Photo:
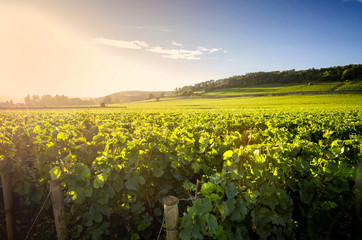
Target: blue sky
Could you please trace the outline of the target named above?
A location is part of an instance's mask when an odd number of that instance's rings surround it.
[[[73,96],[100,96],[124,90],[168,90],[212,79],[217,79],[250,72],[316,68],[362,63],[362,1],[324,0],[305,1],[289,0],[241,0],[237,1],[205,0],[139,0],[135,1],[115,0],[83,0],[71,1],[15,0],[11,2],[0,0],[0,5],[7,14],[1,22],[20,22],[20,17],[27,25],[5,26],[9,33],[8,40],[0,40],[0,45],[11,55],[13,47],[16,52],[23,43],[10,44],[17,35],[15,31],[26,31],[24,38],[28,44],[22,47],[33,54],[23,55],[19,52],[13,63],[7,63],[6,56],[0,57],[0,70],[4,70],[0,81],[1,87],[0,94],[13,95],[57,93]],[[23,75],[10,69],[25,69]],[[33,71],[49,65],[44,71]],[[39,34],[33,33],[45,32],[39,41]],[[13,87],[8,87],[10,81],[15,83]],[[44,50],[40,45],[49,46]],[[30,68],[28,62],[33,62]]]

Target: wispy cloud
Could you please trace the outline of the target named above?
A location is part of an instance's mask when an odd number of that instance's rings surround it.
[[[171,29],[165,26],[158,26],[156,27],[157,31],[164,32],[171,32]]]
[[[97,38],[93,40],[96,42],[96,43],[106,45],[115,47],[119,48],[134,49],[140,49],[148,47],[148,44],[142,41],[128,41],[116,40],[101,38]]]
[[[209,54],[220,51],[223,49],[219,48],[214,48],[210,49],[203,47],[202,47],[197,48],[201,51],[211,53]]]
[[[179,46],[177,47],[184,45],[181,43],[177,42],[173,40],[172,42],[171,40],[171,44],[175,46]]]
[[[149,52],[160,54],[166,58],[174,59],[197,60],[201,59],[201,56],[205,54],[210,54],[221,51],[223,50],[220,48],[211,48],[211,49],[203,47],[199,47],[195,50],[191,50],[178,48],[173,48],[169,49],[158,46],[151,46],[147,43],[143,41],[137,41],[139,40],[131,41],[115,40],[103,38],[95,38],[94,41],[99,44],[120,48],[132,49],[139,50],[143,50]],[[180,47],[183,45],[180,43],[172,40],[171,44],[178,47]]]
[[[171,32],[171,30],[169,29],[164,28],[162,29],[158,29],[158,31],[163,32]]]
[[[160,47],[154,47],[146,50],[150,52],[162,54],[163,56],[164,57],[172,59],[179,59],[196,60],[200,59],[200,56],[203,55],[203,52],[199,50],[195,50],[177,49],[164,49]]]

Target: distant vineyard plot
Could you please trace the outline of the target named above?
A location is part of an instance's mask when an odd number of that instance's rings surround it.
[[[286,111],[290,112],[301,111],[306,111],[310,112],[317,111],[321,111],[361,109],[362,107],[362,94],[336,94],[334,95],[299,95],[277,96],[246,97],[238,96],[234,97],[218,98],[189,97],[185,98],[168,98],[157,101],[149,101],[130,103],[125,105],[129,109],[138,109],[144,111],[148,110],[149,111],[167,111],[169,110],[176,111],[180,110],[185,111],[193,111],[197,109],[203,110],[205,109],[217,111],[227,111],[231,110],[238,111],[249,111],[253,112],[258,111]]]
[[[223,97],[223,96],[227,97],[244,95],[265,94],[285,93],[308,92],[324,92],[331,91],[337,86],[341,85],[341,82],[325,82],[323,83],[319,83],[297,84],[265,84],[242,88],[229,88],[213,90],[213,91],[202,94],[202,96],[209,97]],[[351,89],[345,89],[348,90],[353,90]]]
[[[350,81],[348,82],[344,85],[338,88],[337,87],[337,91],[362,91],[362,80],[358,80],[360,81]]]

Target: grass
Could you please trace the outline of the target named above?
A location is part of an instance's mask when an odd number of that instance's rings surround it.
[[[355,81],[350,81],[345,84],[345,85],[338,88],[337,91],[362,91],[362,80],[359,80]]]
[[[296,92],[302,92],[325,91],[331,91],[335,87],[342,83],[339,82],[328,82],[324,83],[314,83],[310,85],[306,84],[267,84],[250,87],[244,88],[234,88],[220,89],[205,93],[201,96],[210,97],[219,97],[219,96],[223,97],[238,96],[242,95],[261,94],[283,93]]]
[[[193,97],[185,98],[165,98],[158,101],[154,101],[150,100],[146,101],[129,103],[118,105],[112,104],[111,107],[124,106],[127,108],[106,108],[72,109],[45,109],[23,110],[3,110],[12,112],[16,111],[31,114],[37,112],[51,112],[55,113],[74,112],[117,112],[142,111],[149,112],[173,112],[198,111],[202,113],[204,111],[214,111],[218,112],[225,111],[248,112],[269,111],[298,112],[310,112],[356,110],[362,109],[362,94],[336,94],[334,95],[298,95],[276,96],[248,97],[213,98],[197,98]]]
[[[155,102],[149,101],[130,103],[124,105],[128,107],[125,111],[133,110],[146,111],[161,111],[165,110],[180,111],[208,110],[219,111],[225,110],[230,111],[283,111],[291,112],[296,111],[328,111],[351,110],[360,110],[362,107],[362,95],[358,94],[350,95],[348,94],[338,95],[300,95],[278,96],[250,97],[220,98],[179,98],[161,99],[161,101]]]
[[[118,104],[110,104],[108,108],[62,109],[4,110],[13,112],[16,111],[29,113],[42,112],[52,112],[56,113],[61,112],[117,112],[140,111],[199,111],[201,112],[206,110],[213,111],[233,111],[244,112],[267,111],[301,112],[326,111],[357,110],[362,109],[362,94],[346,94],[324,95],[296,95],[274,96],[261,96],[257,97],[253,96],[245,97],[246,93],[253,94],[259,92],[265,93],[270,92],[287,92],[292,89],[300,91],[305,90],[315,91],[318,89],[330,89],[341,83],[322,83],[309,86],[305,85],[291,85],[287,86],[283,85],[263,85],[259,87],[231,89],[226,89],[208,93],[209,94],[216,94],[208,97],[206,95],[199,97],[175,97],[163,98],[159,101],[151,100],[137,102]],[[361,89],[361,81],[357,82],[349,82],[345,85],[337,90],[346,89]],[[221,91],[224,91],[224,96],[230,97],[220,98],[214,96],[223,96]],[[111,108],[113,107],[127,107],[125,108]]]

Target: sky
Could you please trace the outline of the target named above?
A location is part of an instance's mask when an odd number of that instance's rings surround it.
[[[33,95],[57,94],[73,97],[99,97],[121,91],[132,90],[165,91],[205,81],[219,79],[251,72],[317,68],[362,63],[362,0],[183,0],[43,0],[0,0],[0,95],[24,97],[28,94]]]

